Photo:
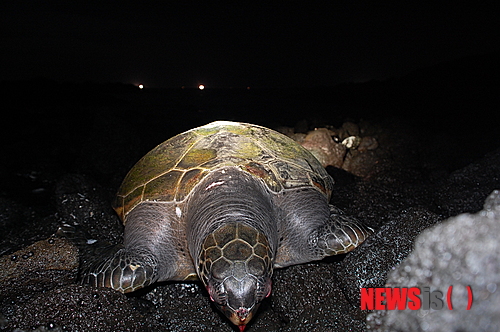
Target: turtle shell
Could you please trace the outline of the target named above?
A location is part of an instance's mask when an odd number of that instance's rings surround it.
[[[267,128],[251,124],[223,121],[217,121],[177,135],[160,144],[139,160],[126,176],[118,192],[114,207],[122,221],[132,209],[143,201],[157,201],[181,203],[185,201],[193,189],[207,174],[221,167],[234,166],[259,178],[265,183],[271,192],[277,193],[285,189],[304,187],[313,187],[319,190],[329,199],[333,185],[333,181],[326,171],[311,153],[287,136]]]

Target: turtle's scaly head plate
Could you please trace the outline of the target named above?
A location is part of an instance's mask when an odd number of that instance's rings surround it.
[[[198,271],[200,278],[206,286],[211,299],[221,312],[243,331],[247,323],[251,320],[261,301],[269,295],[271,291],[272,257],[270,248],[266,237],[259,231],[254,228],[241,223],[228,223],[207,236],[203,244],[199,257],[199,267]]]

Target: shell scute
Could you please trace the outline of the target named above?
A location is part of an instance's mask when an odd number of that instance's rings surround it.
[[[246,260],[252,255],[253,251],[251,246],[246,242],[239,239],[234,239],[223,248],[223,256],[228,259],[232,261],[239,260]]]
[[[309,176],[311,184],[315,186],[321,191],[325,193],[330,193],[333,189],[333,183],[327,178],[321,177],[314,173],[310,173]]]
[[[251,228],[248,228],[243,231],[239,229],[238,230],[238,237],[242,240],[246,242],[251,246],[254,247],[257,243],[257,232],[255,229]]]
[[[177,184],[173,189],[177,189],[176,190],[175,200],[179,202],[183,200],[206,174],[207,172],[205,169],[195,168],[185,172],[180,180]]]
[[[177,186],[182,176],[183,176],[183,172],[179,171],[170,171],[148,182],[144,187],[144,194],[143,194],[146,199],[153,199],[157,200],[170,201],[174,199],[176,191]]]
[[[126,176],[118,192],[115,204],[115,209],[123,221],[132,209],[143,201],[175,201],[180,204],[185,201],[194,188],[207,174],[222,167],[235,166],[262,180],[269,190],[277,193],[284,189],[311,186],[319,190],[329,197],[334,183],[319,162],[304,148],[286,136],[267,128],[248,124],[223,121],[218,121],[182,133],[160,144],[139,160]]]
[[[281,182],[276,177],[274,172],[270,169],[266,167],[262,164],[255,162],[251,162],[243,165],[242,169],[248,172],[254,176],[261,178],[266,184],[269,189],[274,192],[279,192],[282,188]]]
[[[135,206],[141,202],[143,198],[143,194],[144,186],[140,186],[142,187],[138,187],[129,194],[125,196],[118,195],[115,202],[116,206],[115,210],[122,220],[124,220],[127,213],[129,211]]]
[[[217,157],[217,150],[210,148],[204,148],[194,147],[186,152],[186,153],[178,163],[175,168],[179,169],[188,170],[203,164],[207,162],[215,160]]]
[[[258,257],[264,258],[267,254],[268,246],[267,244],[259,243],[254,247],[254,251],[255,255],[260,256]]]
[[[248,270],[250,274],[257,275],[261,275],[265,273],[266,269],[266,265],[263,258],[257,257],[258,256],[253,256],[248,262]]]
[[[217,245],[221,248],[225,246],[230,241],[235,238],[236,232],[236,224],[231,224],[226,227],[222,231],[214,233],[214,238]]]
[[[138,187],[174,168],[180,157],[184,155],[190,148],[193,144],[197,137],[196,133],[186,132],[164,142],[153,149],[140,159],[129,172],[125,178],[121,186],[118,195],[128,195]]]

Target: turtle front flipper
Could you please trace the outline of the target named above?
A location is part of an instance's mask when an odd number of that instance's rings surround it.
[[[310,188],[295,190],[290,190],[277,197],[276,204],[280,208],[279,229],[280,238],[277,256],[275,262],[275,267],[284,267],[322,259],[327,256],[346,253],[352,250],[361,244],[373,231],[355,219],[347,216],[340,210],[328,204],[327,197],[318,190]]]
[[[99,240],[93,240],[84,227],[77,225],[62,224],[59,228],[56,234],[69,240],[78,247],[81,256],[80,259],[82,263],[81,270],[81,284],[89,284],[95,287],[105,287],[112,288],[123,293],[128,293],[147,286],[151,284],[157,280],[157,258],[145,249],[140,250],[127,250],[124,245],[113,245],[108,242]]]
[[[357,220],[344,214],[341,210],[331,205],[330,206],[330,213],[329,222],[326,223],[310,236],[310,245],[317,247],[317,252],[321,258],[328,256],[346,253],[351,251],[364,242],[367,237],[373,233],[373,229],[364,225]]]
[[[147,286],[153,283],[158,279],[157,266],[158,265],[154,257],[150,254],[127,250],[121,245],[117,245],[108,248],[104,254],[103,252],[104,259],[91,265],[83,274],[82,283],[92,285],[96,287],[105,287],[112,288],[123,293],[131,292]]]

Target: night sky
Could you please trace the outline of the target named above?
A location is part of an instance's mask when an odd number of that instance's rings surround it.
[[[233,5],[177,1],[153,2],[133,1],[125,5],[117,1],[110,4],[103,2],[77,5],[70,1],[64,5],[41,1],[34,2],[16,1],[8,5],[3,4],[0,15],[2,32],[0,80],[22,80],[42,77],[60,82],[117,82],[137,84],[141,83],[148,87],[194,87],[202,83],[209,87],[303,87],[330,86],[345,82],[362,82],[402,76],[416,69],[467,56],[491,53],[500,49],[500,21],[495,1],[464,1],[422,4],[419,0],[409,3],[372,1],[366,2],[350,1],[300,2],[237,2]]]

